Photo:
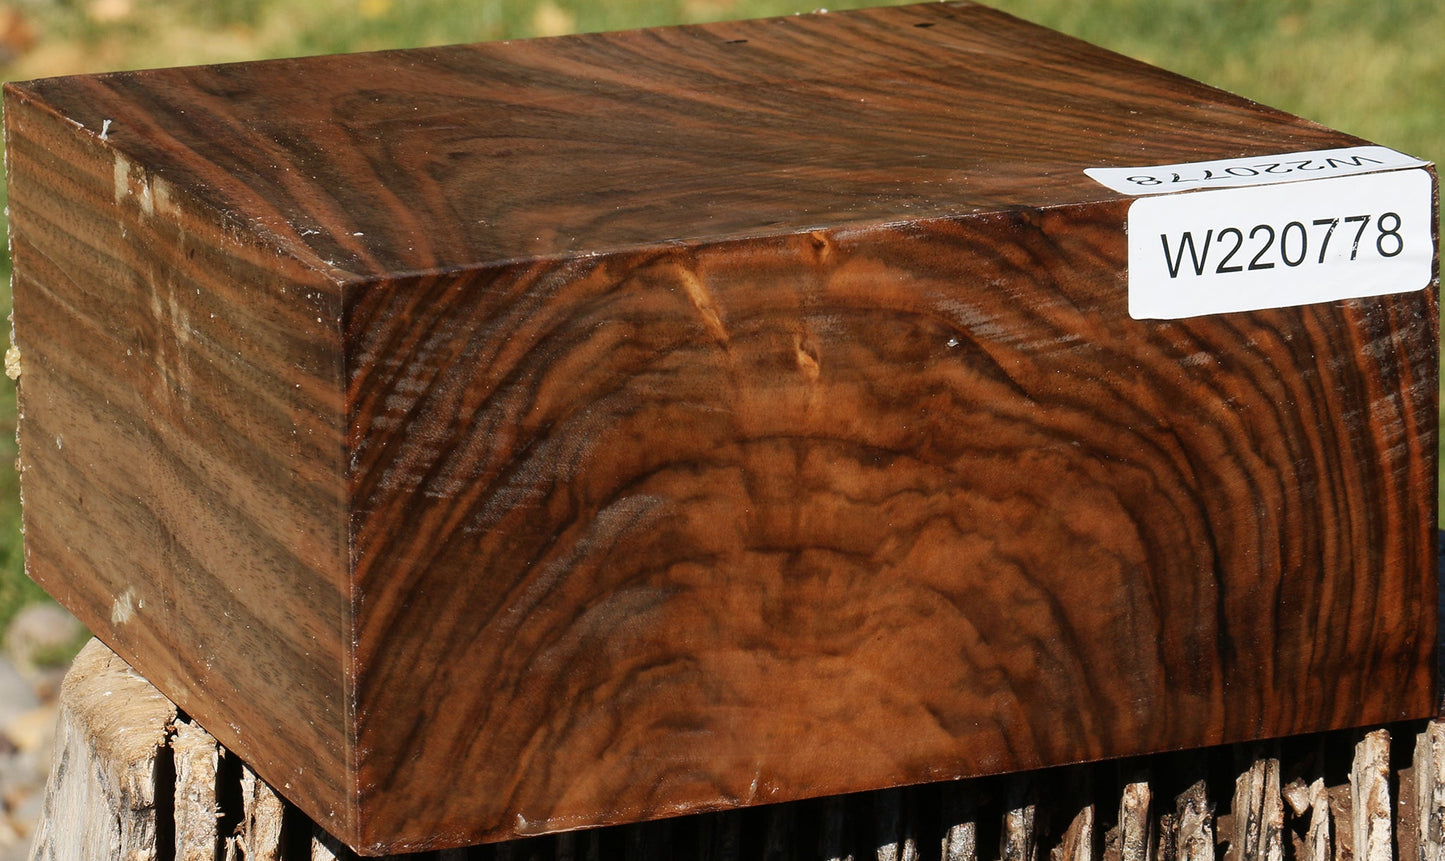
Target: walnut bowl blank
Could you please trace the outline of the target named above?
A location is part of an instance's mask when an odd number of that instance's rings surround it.
[[[1161,164],[1354,146],[1361,141],[964,2],[509,43],[42,80],[5,87],[27,561],[32,575],[152,682],[323,826],[363,853],[437,848],[645,818],[1423,716],[1434,707],[1436,287],[1397,295],[1165,321],[1129,317],[1125,225],[1131,199],[1084,176],[1085,167]]]

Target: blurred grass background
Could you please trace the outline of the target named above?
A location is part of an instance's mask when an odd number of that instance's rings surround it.
[[[1445,159],[1445,2],[1434,0],[1137,0],[987,0],[991,5],[1263,102],[1438,163]],[[476,41],[783,14],[813,10],[817,4],[794,0],[291,0],[28,0],[0,4],[0,75],[6,80],[85,72]],[[15,399],[13,383],[0,380],[0,632],[21,605],[44,597],[23,575],[14,439]],[[837,9],[886,4],[886,0],[847,0],[827,6]],[[0,273],[9,284],[8,253],[0,261]],[[0,292],[0,304],[8,315],[9,287]]]

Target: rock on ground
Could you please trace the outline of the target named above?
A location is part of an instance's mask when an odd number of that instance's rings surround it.
[[[84,629],[70,614],[54,604],[43,603],[27,606],[15,617],[0,646],[0,861],[23,861],[28,857],[30,840],[38,821],[51,759],[57,713],[56,695],[66,667],[55,665],[56,656],[62,656],[84,636]]]

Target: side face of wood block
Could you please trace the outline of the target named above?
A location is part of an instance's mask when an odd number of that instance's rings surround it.
[[[33,575],[270,783],[352,845],[369,852],[432,848],[615,822],[1423,716],[1434,708],[1436,290],[1162,322],[1128,315],[1125,197],[1085,178],[1083,168],[1322,150],[1360,141],[963,3],[551,40],[34,82],[7,90],[28,550]]]
[[[345,675],[349,620],[340,350],[335,292],[289,261],[279,259],[212,213],[199,214],[190,196],[140,165],[77,134],[72,124],[12,93],[7,105],[7,152],[12,194],[15,315],[23,368],[22,476],[28,573],[184,710],[239,737],[258,737],[245,750],[327,823],[348,811]]]

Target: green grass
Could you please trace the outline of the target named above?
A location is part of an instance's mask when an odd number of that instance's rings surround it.
[[[14,384],[6,377],[0,387],[0,634],[4,631],[15,612],[26,603],[44,598],[41,590],[23,575],[22,545],[20,531],[20,505],[18,475],[13,466],[16,460],[15,426],[16,422],[16,396]],[[0,291],[0,312],[8,318],[10,302],[9,289]],[[8,257],[4,262],[5,283],[8,284]]]
[[[1445,26],[1445,5],[1436,0],[1385,0],[1365,5],[1353,0],[1031,0],[991,0],[999,8],[1272,105],[1438,163],[1445,159],[1445,53],[1437,44]],[[413,0],[328,0],[319,3],[282,0],[33,0],[18,5],[38,35],[33,47],[0,71],[8,79],[125,68],[187,64],[508,38],[793,13],[815,7],[784,0],[620,0],[577,2],[562,0]],[[14,389],[6,380],[0,386],[0,631],[19,605],[39,598],[39,591],[21,576],[17,483],[13,469]],[[830,9],[880,4],[847,0]],[[0,271],[8,275],[8,261],[0,258]]]

